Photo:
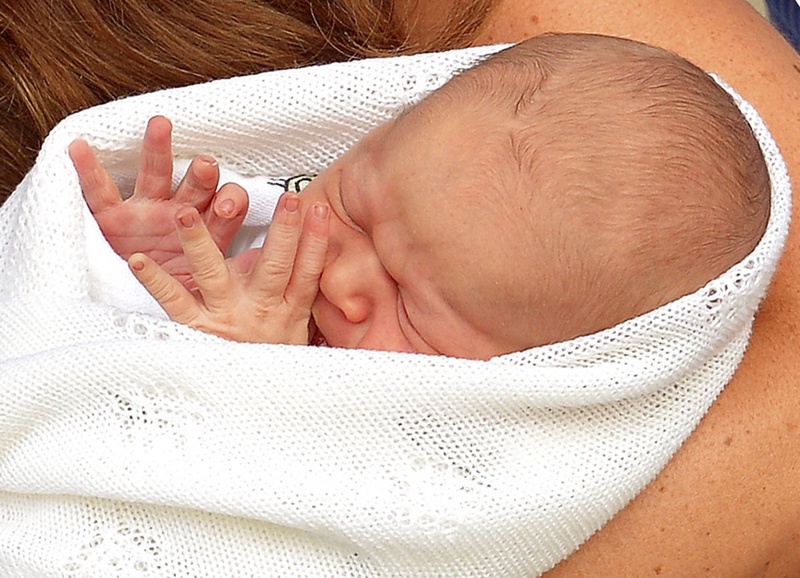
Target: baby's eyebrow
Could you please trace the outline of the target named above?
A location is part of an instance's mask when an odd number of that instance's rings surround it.
[[[428,97],[426,96],[417,101],[403,104],[398,113],[391,119],[392,125],[389,132],[393,132],[394,128],[400,125],[402,120],[403,121],[414,123],[424,122],[432,113],[430,107],[420,107],[420,104]],[[413,120],[407,120],[410,115],[414,110],[418,113],[414,115]]]
[[[400,110],[394,117],[394,121],[399,121],[410,113],[415,107],[417,103],[404,103],[400,109]]]

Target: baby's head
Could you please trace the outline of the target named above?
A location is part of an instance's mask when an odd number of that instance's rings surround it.
[[[331,345],[436,353],[482,358],[597,332],[692,292],[746,256],[761,238],[769,215],[769,177],[757,141],[730,96],[702,71],[672,54],[626,40],[587,35],[553,35],[533,39],[497,54],[462,74],[394,120],[369,134],[307,189],[308,195],[324,195],[332,205],[331,247],[314,310],[316,323]]]
[[[466,118],[484,116],[484,132],[473,166],[468,166],[457,189],[482,193],[487,206],[496,205],[506,213],[493,222],[497,244],[513,243],[515,267],[505,273],[507,293],[501,296],[503,303],[516,305],[508,314],[530,321],[518,329],[544,344],[594,332],[653,309],[701,287],[747,255],[763,234],[769,214],[769,176],[756,138],[732,98],[703,71],[671,53],[629,41],[601,36],[566,35],[537,38],[505,51],[459,77],[440,93],[442,111],[450,105]],[[485,286],[487,303],[491,298],[491,288]],[[504,278],[499,269],[493,278]]]

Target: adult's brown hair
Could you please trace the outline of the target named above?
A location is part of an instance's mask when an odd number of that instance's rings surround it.
[[[44,137],[58,121],[74,111],[128,95],[262,71],[368,57],[381,56],[467,46],[474,38],[495,0],[477,0],[455,3],[443,25],[424,44],[411,41],[414,23],[392,8],[396,3],[386,0],[203,0],[189,4],[164,0],[66,0],[55,2],[0,0],[0,204],[4,201],[31,166]]]

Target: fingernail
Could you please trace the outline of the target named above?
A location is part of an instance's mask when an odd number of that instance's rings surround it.
[[[324,204],[315,204],[313,208],[314,214],[317,218],[322,219],[328,218],[327,217],[329,210],[328,205]]]
[[[177,219],[180,225],[188,229],[193,227],[195,223],[194,216],[192,212],[189,212],[178,215]]]
[[[139,258],[133,257],[129,260],[129,265],[133,270],[138,271],[142,271],[144,268],[144,261]]]
[[[291,196],[286,199],[285,204],[285,208],[286,212],[293,213],[298,210],[300,205],[300,198],[295,196]]]
[[[218,207],[218,211],[220,215],[225,216],[232,216],[234,212],[235,208],[235,204],[231,199],[226,199],[221,202]]]
[[[211,166],[215,166],[218,164],[217,163],[216,159],[208,155],[202,154],[197,156],[197,160],[198,160],[207,165]]]

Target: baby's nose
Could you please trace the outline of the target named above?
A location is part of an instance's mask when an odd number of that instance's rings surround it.
[[[354,237],[346,244],[332,247],[329,258],[320,279],[320,291],[330,303],[339,308],[350,323],[362,323],[370,319],[377,308],[396,307],[396,284],[384,268],[370,241],[361,237]]]
[[[325,268],[320,278],[319,290],[328,301],[340,310],[347,321],[354,324],[362,323],[369,318],[371,311],[371,303],[367,289],[369,283],[364,283],[363,272],[352,268],[341,266],[334,261]]]

